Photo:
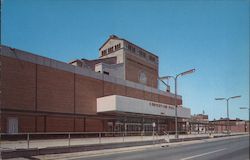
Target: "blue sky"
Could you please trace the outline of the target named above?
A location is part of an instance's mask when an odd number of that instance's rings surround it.
[[[210,119],[226,117],[226,101],[215,101],[214,97],[228,97],[241,94],[243,98],[230,100],[230,118],[237,118],[248,119],[248,114],[246,110],[240,110],[239,107],[249,107],[249,0],[185,0],[179,0],[175,1],[171,0],[158,0],[154,1],[144,0],[105,0],[107,1],[96,0],[2,0],[2,44],[66,62],[79,58],[94,59],[98,57],[98,49],[109,36],[109,35],[114,34],[126,39],[159,56],[160,61],[159,65],[160,75],[173,75],[192,68],[196,69],[196,73],[179,78],[178,83],[178,93],[183,96],[183,105],[191,109],[192,114],[202,113],[203,109]],[[173,84],[171,83],[172,89],[173,92]]]

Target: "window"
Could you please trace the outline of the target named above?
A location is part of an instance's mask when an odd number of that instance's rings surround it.
[[[108,53],[109,53],[113,52],[113,48],[115,47],[111,47],[109,48],[108,49]]]
[[[121,48],[120,42],[119,44],[115,45],[115,50],[117,50]]]
[[[109,75],[109,72],[103,71],[104,74]]]
[[[128,44],[127,44],[123,47],[126,49],[128,49]]]
[[[132,47],[132,52],[135,53],[135,49],[136,48]]]
[[[145,72],[144,71],[140,71],[139,73],[139,77],[137,78],[139,78],[139,82],[145,84],[147,83],[147,77]]]
[[[131,45],[128,45],[128,49],[131,50],[132,49]]]
[[[107,54],[107,50],[103,50],[102,52],[102,56],[105,56]]]
[[[155,57],[154,57],[150,55],[149,58],[150,61],[155,62],[156,61]]]
[[[146,53],[140,50],[138,53],[139,53],[139,55],[145,58],[146,57]]]
[[[8,123],[7,128],[7,132],[10,133],[18,133],[18,118],[16,117],[8,117],[7,125]]]
[[[131,52],[135,53],[135,47],[134,47],[130,45],[128,45],[128,50],[133,51]]]

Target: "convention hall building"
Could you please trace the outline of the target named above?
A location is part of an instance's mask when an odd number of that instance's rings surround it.
[[[1,117],[0,126],[1,133],[51,132],[105,132],[136,131],[152,131],[153,127],[158,132],[175,130],[175,98],[174,94],[170,92],[170,87],[163,91],[159,89],[158,83],[159,71],[159,60],[156,55],[128,41],[112,34],[99,49],[99,58],[94,60],[78,59],[68,63],[62,62],[6,46],[1,45],[0,66],[0,113]],[[181,130],[185,129],[185,119],[190,118],[190,109],[182,107],[182,97],[177,94],[178,114],[178,129]]]

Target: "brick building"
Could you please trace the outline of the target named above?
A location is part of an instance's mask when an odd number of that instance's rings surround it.
[[[1,116],[1,132],[8,133],[37,132],[89,132],[112,131],[148,131],[152,130],[152,122],[156,124],[155,131],[174,131],[174,117],[175,113],[174,106],[174,95],[168,91],[162,91],[158,89],[158,63],[159,61],[157,56],[126,40],[113,35],[99,48],[99,58],[95,60],[78,59],[70,63],[66,63],[44,57],[9,47],[1,45],[0,66],[0,74],[1,90],[0,94]],[[182,107],[182,97],[178,95],[177,98],[179,119],[190,118],[190,109]],[[180,122],[179,127],[184,126]]]
[[[249,121],[247,121],[241,120],[237,118],[235,119],[229,119],[229,131],[232,132],[249,132]],[[213,125],[213,130],[216,132],[226,132],[227,130],[227,125],[228,123],[227,118],[222,118],[218,120],[214,120],[209,122],[212,127]]]
[[[203,113],[204,114],[196,114],[192,115],[189,121],[190,131],[193,132],[202,133],[206,133],[209,129],[209,122],[208,115],[207,115]]]

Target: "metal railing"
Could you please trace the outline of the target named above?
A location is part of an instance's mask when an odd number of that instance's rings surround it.
[[[170,142],[170,139],[174,139],[175,131],[165,131],[159,132],[153,131],[143,131],[139,132],[61,132],[39,133],[13,133],[15,134],[0,133],[0,149],[18,149],[41,148],[54,147],[63,146],[67,146],[69,147],[77,145],[95,145],[99,144],[118,143],[132,142],[139,141],[137,142],[148,141],[153,141],[153,145],[158,140],[165,140],[165,142]],[[194,137],[198,134],[181,134],[184,132],[180,131],[180,134],[179,138]],[[201,134],[200,132],[199,136],[209,136],[212,134],[216,135],[217,134],[226,134],[224,133],[211,133],[209,134],[205,133]]]
[[[157,132],[143,131],[145,132],[60,132],[38,133],[15,133],[11,134],[5,133],[0,133],[0,148],[4,149],[35,148],[43,148],[50,147],[63,146],[84,145],[96,144],[111,143],[120,143],[138,141],[154,141],[159,139],[159,137],[156,137]]]

